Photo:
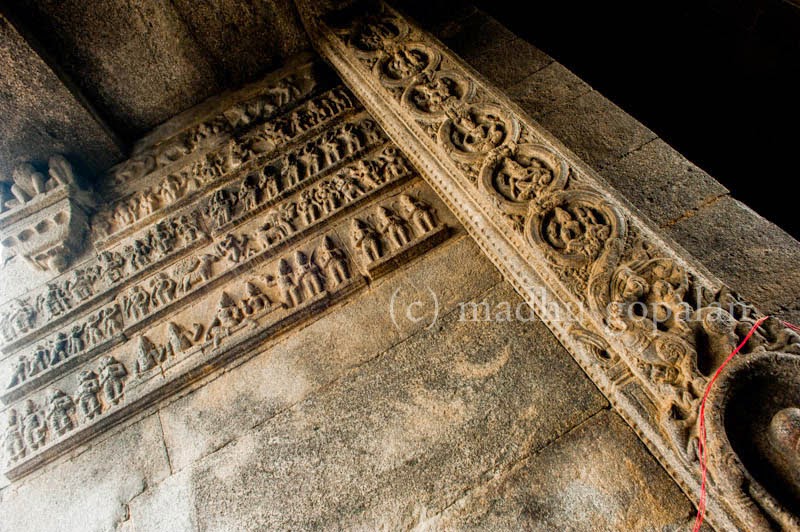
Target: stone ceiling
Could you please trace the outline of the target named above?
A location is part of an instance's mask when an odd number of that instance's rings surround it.
[[[43,161],[53,152],[66,153],[86,174],[95,174],[124,157],[132,143],[148,130],[214,94],[239,86],[275,68],[291,55],[310,47],[291,0],[216,0],[205,2],[186,0],[105,0],[90,2],[83,0],[6,0],[0,4],[0,134],[0,179],[8,181],[13,165],[24,160]]]

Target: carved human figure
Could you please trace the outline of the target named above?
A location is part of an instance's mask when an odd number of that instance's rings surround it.
[[[140,336],[137,341],[136,350],[136,355],[135,370],[137,375],[140,375],[155,367],[164,361],[166,353],[164,349],[155,345],[147,336]]]
[[[150,188],[146,188],[140,193],[139,200],[139,209],[142,217],[152,214],[158,207],[158,200],[157,196]]]
[[[336,191],[349,201],[352,201],[363,195],[365,191],[361,185],[349,172],[345,171],[346,172],[341,172],[334,177],[333,185]]]
[[[22,424],[22,432],[25,442],[30,450],[36,450],[44,444],[47,430],[47,427],[41,411],[33,401],[29,399],[25,402],[23,413]]]
[[[38,195],[46,192],[45,179],[44,175],[36,170],[30,163],[20,163],[12,171],[13,184],[10,190],[21,206]]]
[[[183,214],[174,221],[175,231],[187,244],[195,242],[199,238],[201,231],[193,217]]]
[[[297,279],[297,284],[304,292],[306,296],[313,297],[325,290],[320,268],[315,263],[313,259],[298,249],[295,253],[295,262],[297,269],[296,273]]]
[[[422,200],[418,199],[404,193],[400,198],[400,203],[406,210],[406,216],[416,228],[420,234],[424,234],[430,232],[437,226],[433,215],[431,206]]]
[[[321,169],[320,155],[317,148],[314,144],[308,144],[303,149],[299,157],[300,162],[303,164],[303,180],[319,173]]]
[[[19,355],[13,366],[11,379],[7,387],[10,388],[17,386],[25,382],[28,376],[28,361],[24,355]]]
[[[402,248],[410,242],[410,233],[408,229],[406,221],[399,216],[390,209],[385,207],[379,207],[377,211],[377,218],[380,230],[396,248]]]
[[[78,410],[83,419],[90,420],[101,413],[101,404],[98,397],[100,390],[98,375],[93,370],[82,370],[79,376],[79,382],[76,399]]]
[[[136,217],[134,209],[129,201],[122,201],[115,205],[113,212],[113,218],[115,222],[120,229],[130,225],[136,221]]]
[[[166,305],[174,299],[177,284],[166,272],[160,272],[150,279],[149,283],[152,290],[151,297],[151,301],[154,307]]]
[[[165,205],[173,205],[181,195],[182,189],[182,181],[176,176],[170,173],[161,184],[159,191],[162,200]]]
[[[506,136],[506,127],[504,122],[501,118],[490,113],[482,113],[474,112],[468,108],[460,108],[448,112],[453,122],[453,127],[451,131],[449,140],[456,149],[468,153],[480,153],[489,151],[500,145]]]
[[[129,245],[125,246],[123,250],[128,259],[130,265],[131,271],[137,271],[150,263],[150,255],[153,250],[148,240],[136,239]]]
[[[415,107],[427,113],[435,113],[442,110],[449,101],[458,97],[456,84],[452,79],[441,76],[436,76],[414,87],[412,94],[412,101]]]
[[[293,221],[294,216],[297,206],[293,203],[282,209],[275,208],[266,214],[265,219],[265,223],[260,229],[260,233],[264,242],[266,247],[268,247],[292,234],[296,231]]]
[[[41,344],[36,346],[29,362],[29,375],[32,376],[37,374],[47,369],[50,364],[50,350]]]
[[[102,310],[102,322],[101,322],[103,333],[106,338],[111,338],[113,337],[122,331],[122,327],[121,310],[119,304],[114,304]]]
[[[242,308],[244,313],[249,316],[260,312],[271,307],[271,302],[268,297],[264,294],[258,286],[251,282],[247,282],[245,285],[245,292],[246,294],[242,301]]]
[[[232,328],[241,323],[244,317],[241,310],[227,293],[223,291],[214,318],[207,331],[206,340],[213,340],[215,347],[218,347],[223,338],[229,336]]]
[[[316,187],[315,191],[317,200],[322,206],[323,210],[326,215],[334,212],[340,206],[340,199],[338,191],[333,187],[331,181],[325,181]]]
[[[387,178],[394,179],[406,174],[409,170],[405,160],[397,151],[395,148],[387,148],[380,157],[383,162],[382,172],[384,180]]]
[[[150,235],[149,244],[151,248],[155,248],[162,257],[174,250],[176,242],[176,235],[172,225],[168,222],[162,220],[155,224]]]
[[[325,236],[321,245],[317,250],[318,261],[323,272],[326,278],[330,284],[330,288],[334,288],[344,281],[350,278],[350,274],[345,253],[341,249],[340,250],[329,236]]]
[[[243,212],[246,212],[256,208],[260,201],[260,196],[258,187],[254,176],[247,176],[241,181],[238,193],[238,201],[241,206]]]
[[[101,267],[101,274],[104,278],[108,286],[110,286],[118,282],[122,279],[124,273],[125,259],[118,252],[103,251],[99,256]]]
[[[71,414],[75,409],[75,405],[72,399],[61,390],[55,389],[48,393],[46,417],[50,428],[57,436],[62,436],[75,427],[72,419]]]
[[[100,384],[107,401],[112,404],[118,404],[123,397],[124,385],[124,380],[127,375],[127,371],[124,365],[111,356],[105,356],[100,359],[99,365],[100,377]]]
[[[60,330],[56,335],[52,342],[50,361],[51,365],[59,364],[61,361],[69,357],[68,344],[69,346],[69,339],[66,333]]]
[[[97,345],[104,338],[102,329],[99,327],[103,318],[103,312],[102,310],[97,313],[90,315],[87,319],[84,331],[85,333],[87,345],[91,347]]]
[[[297,209],[300,214],[301,218],[306,226],[313,224],[321,216],[320,208],[314,197],[313,190],[307,189],[301,192],[300,198],[297,204]]]
[[[219,189],[213,193],[210,199],[207,211],[217,227],[220,227],[228,223],[232,218],[233,210],[237,200],[235,196],[226,189]]]
[[[339,161],[341,157],[340,153],[340,149],[334,133],[329,131],[320,141],[320,148],[324,157],[324,163],[326,167],[332,166]]]
[[[6,415],[6,427],[4,431],[3,446],[5,456],[9,465],[15,463],[25,456],[26,450],[22,434],[22,430],[17,413],[15,409],[10,409]]]
[[[42,311],[46,311],[51,318],[59,316],[73,307],[69,298],[62,288],[55,283],[51,283],[47,285],[46,293],[37,296],[37,307]]]
[[[300,288],[295,283],[292,267],[286,259],[281,258],[278,264],[276,282],[283,306],[286,308],[291,308],[299,304],[302,300]]]
[[[392,78],[398,80],[410,77],[424,70],[428,63],[428,57],[421,51],[416,49],[403,47],[398,47],[391,52],[385,67],[386,73]]]
[[[351,230],[350,234],[353,245],[357,249],[361,249],[368,263],[375,261],[382,256],[383,252],[380,239],[378,232],[367,223],[361,220],[354,218],[351,225]]]
[[[220,258],[225,258],[233,263],[238,263],[242,258],[246,258],[250,253],[249,238],[247,234],[243,234],[239,236],[229,233],[218,242],[215,247],[215,251]]]
[[[349,123],[341,126],[336,133],[336,138],[341,146],[344,154],[343,156],[348,156],[353,154],[361,149],[362,143],[359,134],[354,125]]]
[[[364,137],[365,145],[371,145],[383,140],[383,134],[376,122],[371,119],[367,119],[361,121],[360,129]]]
[[[192,346],[192,342],[186,335],[182,327],[170,321],[167,326],[167,338],[166,351],[169,356],[174,356],[188,349]]]
[[[138,285],[134,285],[128,292],[124,299],[123,308],[126,317],[133,321],[137,321],[142,319],[149,313],[150,307],[150,294]]]
[[[86,346],[83,338],[85,326],[85,324],[76,324],[71,328],[69,336],[67,340],[67,351],[70,356],[72,356],[82,352]]]
[[[83,301],[94,295],[94,283],[95,277],[93,273],[83,268],[81,268],[74,271],[71,279],[65,283],[66,291],[76,298],[79,301]]]
[[[295,186],[300,180],[300,175],[296,156],[292,154],[284,155],[281,165],[280,175],[281,175],[282,188],[289,188]]]
[[[263,195],[264,200],[268,201],[276,197],[280,191],[279,183],[276,171],[272,166],[265,166],[259,174],[258,187]]]

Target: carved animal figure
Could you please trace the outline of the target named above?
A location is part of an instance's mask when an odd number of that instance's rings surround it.
[[[217,256],[209,254],[205,254],[192,258],[182,269],[182,275],[180,283],[180,290],[185,293],[189,291],[195,284],[207,282],[213,275],[213,271],[212,264],[218,260]]]

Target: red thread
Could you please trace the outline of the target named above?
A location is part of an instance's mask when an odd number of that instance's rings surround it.
[[[744,346],[755,332],[769,316],[764,316],[757,321],[750,330],[739,345],[734,349],[716,371],[710,380],[707,385],[701,402],[700,409],[698,451],[698,456],[701,467],[701,481],[700,496],[698,504],[698,509],[693,530],[693,532],[699,532],[701,526],[703,522],[706,509],[706,495],[707,465],[705,448],[706,442],[705,411],[706,400],[713,385],[724,368],[730,361]],[[783,323],[795,330],[800,330],[800,329],[784,322]]]

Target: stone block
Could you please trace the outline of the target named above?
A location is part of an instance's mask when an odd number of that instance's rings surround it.
[[[539,123],[593,168],[599,170],[608,165],[616,163],[622,157],[656,138],[655,134],[594,90],[566,103],[556,110],[539,118]]]
[[[182,469],[198,458],[215,450],[339,378],[345,371],[368,361],[432,322],[436,308],[429,289],[436,294],[440,314],[449,311],[462,298],[480,294],[501,281],[500,275],[469,237],[461,237],[431,251],[419,260],[377,282],[367,291],[360,294],[298,332],[281,340],[263,353],[168,406],[162,412],[166,439],[175,470]],[[396,307],[394,321],[390,309],[393,301]],[[417,300],[422,304],[411,307]]]
[[[158,416],[154,414],[122,429],[104,440],[93,442],[92,446],[55,462],[31,476],[16,482],[0,492],[0,530],[5,531],[112,530],[128,519],[128,502],[149,488],[170,475],[170,468],[163,442]]]
[[[434,330],[422,331],[362,365],[214,453],[191,465],[191,472],[181,476],[188,486],[177,488],[171,480],[153,489],[192,495],[195,522],[211,530],[266,529],[391,529],[420,527],[474,487],[507,469],[520,457],[541,448],[608,405],[605,400],[542,323],[460,321],[458,309],[441,318]],[[516,306],[521,299],[504,283],[491,291],[486,299],[493,306],[502,300]],[[154,506],[132,505],[134,524],[150,512],[169,511],[157,502],[168,498],[153,494]],[[336,358],[334,345],[326,356]],[[306,346],[315,340],[305,335]]]
[[[717,181],[685,158],[662,140],[656,139],[637,150],[625,156],[616,163],[603,169],[600,174],[628,200],[658,226],[670,225],[690,216],[697,210],[728,193],[727,189]]]
[[[752,302],[763,312],[777,315],[794,323],[800,323],[800,270],[797,266],[800,262],[800,244],[785,232],[733,198],[726,197],[698,211],[695,215],[682,220],[667,229],[668,233],[721,279]]]
[[[436,528],[446,530],[650,530],[672,531],[685,530],[694,518],[694,507],[618,415],[610,411],[603,411],[538,453],[520,462],[508,475],[496,478],[467,495],[436,521]]]
[[[562,65],[557,62],[553,62],[508,88],[505,93],[531,117],[536,119],[559,108],[566,103],[590,91],[591,87]]]

